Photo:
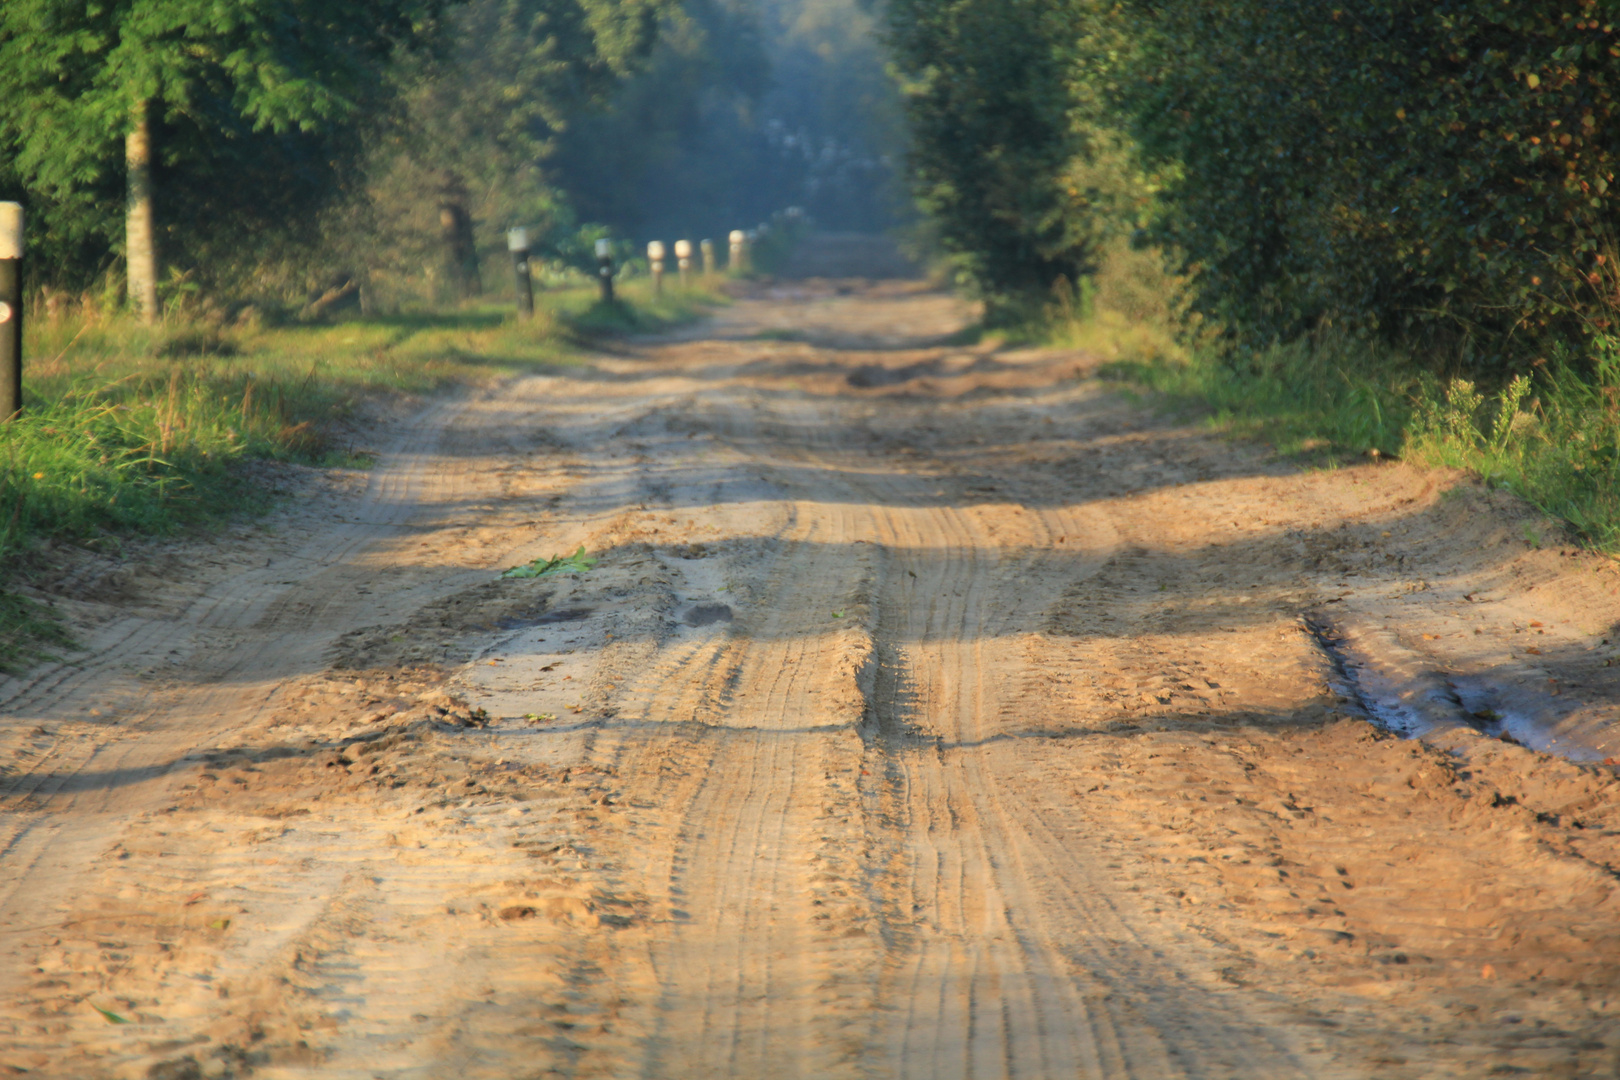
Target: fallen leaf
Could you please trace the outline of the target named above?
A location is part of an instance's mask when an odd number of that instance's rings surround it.
[[[128,1019],[123,1017],[118,1014],[102,1008],[91,1002],[90,1006],[97,1011],[108,1023],[121,1025],[133,1023]]]
[[[190,906],[195,904],[202,900],[207,898],[208,894],[206,890],[196,892],[185,901],[183,906]]]

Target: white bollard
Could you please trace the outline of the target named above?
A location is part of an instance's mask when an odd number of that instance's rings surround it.
[[[595,241],[595,252],[599,267],[598,271],[601,291],[600,298],[604,304],[612,304],[614,300],[613,287],[614,268],[612,262],[612,242],[604,237]]]
[[[683,290],[689,287],[689,279],[693,246],[690,241],[682,239],[676,242],[674,248],[678,267],[680,284]]]
[[[507,236],[509,252],[512,256],[516,287],[519,318],[525,320],[532,319],[534,310],[532,282],[529,263],[530,249],[530,240],[527,228],[517,227],[509,230]]]
[[[662,282],[666,252],[665,245],[660,241],[653,241],[648,244],[647,252],[651,268],[653,283],[653,293],[655,298],[662,296]]]
[[[20,414],[22,407],[22,329],[23,315],[22,286],[23,282],[22,267],[25,245],[24,214],[22,206],[14,202],[0,202],[0,422],[7,421]]]

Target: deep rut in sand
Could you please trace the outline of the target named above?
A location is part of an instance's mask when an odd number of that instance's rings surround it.
[[[1513,505],[1462,480],[1387,464],[1311,473],[1141,409],[1100,382],[1088,356],[950,344],[969,309],[920,285],[812,282],[755,288],[704,325],[471,394],[420,419],[361,492],[310,487],[274,533],[245,532],[164,595],[115,610],[86,660],[0,684],[5,742],[0,1071],[59,1077],[1375,1077],[1618,1075],[1620,790],[1612,771],[1489,737],[1502,725],[1457,690],[1475,685],[1576,759],[1609,753],[1618,575],[1604,562],[1525,547]],[[1367,720],[1346,664],[1385,665],[1398,705],[1433,683],[1455,716],[1427,741],[1399,740]],[[585,545],[600,561],[588,572],[502,580],[500,569]]]

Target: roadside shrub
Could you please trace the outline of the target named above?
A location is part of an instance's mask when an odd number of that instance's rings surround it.
[[[1076,95],[1087,91],[1072,79],[1073,54],[1093,6],[1076,0],[888,0],[889,43],[903,78],[902,90],[911,136],[910,166],[913,189],[921,208],[937,221],[939,241],[961,276],[987,299],[993,321],[1038,315],[1040,302],[1058,277],[1075,280],[1095,270],[1098,240],[1113,227],[1112,199],[1093,189],[1091,168],[1110,145],[1078,111]]]
[[[1620,47],[1608,7],[1593,0],[1450,0],[1425,5],[1399,0],[1347,0],[1330,6],[1305,0],[1187,0],[1178,4],[1135,3],[1126,15],[1143,50],[1122,98],[1126,119],[1153,157],[1174,166],[1157,235],[1186,253],[1198,281],[1197,307],[1253,346],[1333,327],[1425,349],[1437,364],[1453,356],[1481,370],[1521,370],[1557,342],[1609,324],[1612,300],[1597,290],[1612,230],[1616,162],[1615,93]]]

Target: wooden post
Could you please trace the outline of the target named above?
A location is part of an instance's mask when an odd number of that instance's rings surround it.
[[[605,239],[598,239],[595,244],[595,250],[599,266],[600,296],[601,302],[609,305],[614,302],[613,280],[614,274],[611,240]]]
[[[23,309],[22,286],[22,263],[24,252],[24,217],[21,205],[14,202],[0,202],[0,421],[8,421],[20,414],[22,409],[22,331]]]
[[[716,271],[716,256],[714,242],[708,239],[700,240],[700,246],[704,275],[712,277]]]
[[[664,269],[664,261],[666,253],[665,245],[660,241],[653,241],[648,244],[647,252],[651,267],[653,286],[653,294],[655,298],[662,297],[662,281]]]
[[[729,259],[728,268],[732,274],[740,274],[745,272],[745,246],[746,238],[744,232],[740,230],[732,230],[729,235]]]
[[[676,242],[675,247],[675,253],[678,264],[680,286],[684,290],[689,289],[690,281],[691,260],[693,249],[691,242],[683,239]]]
[[[128,296],[133,307],[142,321],[149,325],[155,323],[159,314],[156,288],[158,259],[153,186],[151,171],[152,153],[148,102],[140,101],[133,106],[132,126],[126,137],[126,263]]]
[[[518,313],[520,320],[526,321],[533,318],[534,304],[532,282],[529,263],[530,243],[527,228],[512,228],[507,233],[508,247],[512,257],[516,283]]]

